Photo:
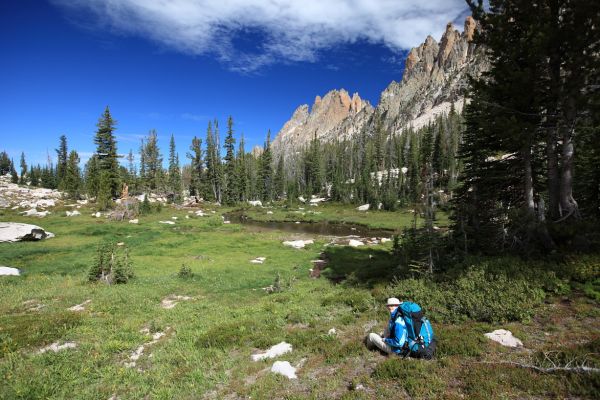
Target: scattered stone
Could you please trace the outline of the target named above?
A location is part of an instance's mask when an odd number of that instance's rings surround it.
[[[266,257],[257,257],[249,262],[256,264],[263,264],[266,259]]]
[[[224,220],[223,223],[225,224],[229,224],[232,222],[228,220]]]
[[[313,197],[315,198],[311,198],[310,203],[311,205],[315,205],[321,202],[327,201],[326,200],[326,198],[319,198]]]
[[[381,238],[380,240],[382,244],[385,243],[389,242],[392,240],[389,238]]]
[[[141,345],[132,352],[129,358],[130,361],[124,363],[125,367],[130,368],[135,367],[138,360],[143,354],[146,347],[150,346],[156,343],[164,336],[169,332],[171,328],[167,327],[164,332],[157,332],[152,335],[152,340],[146,343]]]
[[[175,225],[175,222],[171,221],[158,221],[159,223],[164,224]]]
[[[29,224],[6,222],[0,222],[0,242],[31,241],[54,237],[54,234],[47,232],[42,228],[38,226]]]
[[[272,215],[273,213],[273,211],[267,211],[266,215],[267,214]]]
[[[138,224],[139,222],[139,220],[137,219],[136,219],[129,220],[129,223],[134,224]]]
[[[296,368],[295,368],[287,361],[276,361],[273,365],[271,369],[271,372],[285,376],[290,379],[297,379],[296,372]]]
[[[3,266],[0,266],[0,276],[19,276],[20,274],[20,270],[16,268]]]
[[[171,216],[171,219],[176,220],[179,218],[177,216],[173,216],[172,218]]]
[[[301,249],[305,247],[305,246],[309,244],[313,244],[315,242],[314,241],[310,239],[308,240],[301,240],[289,241],[285,241],[284,240],[283,245],[293,247],[297,249]]]
[[[87,304],[91,303],[91,300],[89,299],[80,304],[71,307],[67,310],[77,312],[84,311]]]
[[[303,196],[299,196],[298,199],[300,202],[305,203],[306,201],[304,197]]]
[[[334,336],[337,335],[337,332],[335,328],[331,328],[328,332],[329,337],[330,336]]]
[[[41,354],[45,353],[49,351],[52,351],[56,353],[63,350],[70,348],[76,348],[77,344],[74,342],[66,342],[60,346],[58,341],[50,345],[43,348],[38,351],[37,354]]]
[[[266,359],[271,359],[290,352],[292,351],[292,345],[285,342],[281,342],[278,344],[273,346],[268,350],[266,352],[252,355],[251,357],[253,361],[258,361]]]
[[[126,244],[123,242],[119,242],[115,245],[119,246],[123,246]]]
[[[204,210],[199,210],[195,212],[195,215],[198,216],[203,216],[207,215],[202,211]]]
[[[262,207],[262,202],[260,200],[250,201],[249,199],[248,203],[252,206],[258,206]]]
[[[169,295],[161,301],[161,307],[165,309],[171,309],[175,307],[178,303],[180,301],[184,301],[191,300],[191,297],[187,296],[171,295]]]
[[[101,212],[97,212],[91,215],[96,218],[100,218],[102,215],[102,213]]]
[[[70,211],[66,211],[66,216],[69,217],[78,216],[82,214],[79,211],[75,210],[71,212]]]
[[[27,216],[34,216],[42,218],[43,217],[44,217],[51,213],[48,211],[42,211],[38,212],[37,209],[33,208],[29,210],[24,212],[21,212],[22,215]]]
[[[517,338],[513,336],[512,332],[503,329],[499,329],[490,333],[486,333],[484,336],[507,347],[522,347],[523,345],[522,341]]]
[[[362,205],[358,207],[357,208],[358,211],[368,211],[370,207],[370,205],[369,204],[365,204],[363,205]]]
[[[348,242],[348,245],[352,247],[356,247],[363,246],[364,244],[363,242],[358,240],[352,239],[351,238]]]

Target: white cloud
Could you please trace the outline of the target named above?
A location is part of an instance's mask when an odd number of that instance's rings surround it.
[[[418,45],[429,35],[439,38],[447,22],[456,20],[467,8],[463,0],[219,0],[53,0],[57,5],[81,15],[80,11],[88,11],[97,25],[122,33],[149,38],[165,46],[187,54],[215,56],[230,69],[245,72],[251,72],[267,65],[279,62],[316,61],[321,51],[339,44],[365,40],[384,44],[395,50],[406,49]],[[250,46],[238,44],[250,40]]]

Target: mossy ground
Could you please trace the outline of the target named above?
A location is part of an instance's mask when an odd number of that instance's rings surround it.
[[[150,399],[245,398],[261,399],[496,398],[595,398],[600,388],[599,375],[545,374],[505,364],[487,364],[508,360],[526,363],[543,362],[545,353],[559,363],[586,359],[589,365],[598,367],[600,311],[596,302],[577,293],[546,300],[527,324],[511,323],[502,326],[475,322],[434,324],[439,340],[439,352],[436,361],[404,360],[367,351],[361,342],[367,332],[381,330],[388,316],[380,304],[381,290],[369,288],[348,288],[323,279],[309,279],[310,260],[316,259],[326,241],[320,240],[302,251],[285,247],[280,242],[296,237],[282,232],[254,233],[237,224],[223,225],[219,215],[186,219],[187,210],[164,209],[161,213],[141,218],[138,225],[92,218],[89,211],[76,218],[63,217],[57,212],[39,221],[4,210],[3,221],[35,223],[56,234],[55,238],[39,242],[0,244],[0,264],[22,268],[24,276],[0,278],[0,399],[107,399],[114,395],[121,399]],[[126,285],[89,284],[85,278],[98,243],[106,239],[124,243],[130,250],[136,278]],[[302,365],[294,381],[268,373],[272,361],[252,362],[249,355],[284,340],[293,345],[295,351],[278,359]],[[387,245],[342,251],[337,260],[358,259],[365,263],[364,277],[376,276],[391,247]],[[525,349],[509,350],[485,339],[482,333],[501,327],[509,329],[524,341]],[[146,327],[152,332],[164,331],[171,328],[157,343],[147,348],[134,369],[124,367],[132,351],[151,339],[139,330]],[[35,354],[38,349],[55,341],[75,341],[79,347],[56,353]],[[190,296],[191,300],[179,302],[173,309],[161,309],[161,300],[171,294]],[[281,274],[284,291],[269,295],[260,289],[272,283],[277,273]],[[86,310],[77,314],[66,309],[89,299]],[[184,280],[177,275],[183,264],[191,268],[193,276]],[[263,265],[250,264],[250,260],[260,256],[268,258]],[[178,216],[175,226],[157,223]],[[332,327],[338,331],[336,337],[326,334]],[[35,304],[45,305],[37,311],[29,310]],[[388,213],[387,220],[398,217]]]

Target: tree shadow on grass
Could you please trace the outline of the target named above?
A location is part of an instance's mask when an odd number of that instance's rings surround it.
[[[324,257],[327,261],[327,266],[322,272],[322,276],[336,283],[346,281],[351,284],[364,285],[368,287],[372,287],[379,283],[388,283],[397,272],[397,261],[392,253],[388,250],[365,247],[357,248],[345,246],[330,246],[324,252]]]

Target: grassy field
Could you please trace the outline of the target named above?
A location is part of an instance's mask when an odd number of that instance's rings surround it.
[[[388,317],[381,300],[391,294],[384,284],[356,287],[337,286],[324,279],[309,279],[310,261],[317,258],[327,242],[323,237],[302,251],[282,246],[282,241],[301,237],[281,232],[254,233],[237,224],[222,224],[220,215],[186,219],[187,210],[164,209],[161,213],[141,218],[138,225],[92,218],[89,211],[76,218],[63,217],[57,212],[44,219],[26,218],[5,210],[0,220],[38,224],[57,236],[40,242],[0,243],[0,264],[22,268],[22,277],[0,277],[0,399],[254,399],[505,398],[595,398],[600,388],[600,376],[569,373],[546,374],[497,362],[508,361],[543,364],[542,353],[559,363],[587,359],[590,366],[600,367],[600,312],[596,302],[573,291],[568,296],[548,297],[528,323],[491,324],[471,321],[434,324],[440,342],[438,359],[428,362],[384,356],[366,350],[361,341],[369,331],[381,331]],[[91,284],[85,281],[98,244],[106,240],[121,242],[130,249],[136,278],[124,285]],[[356,249],[335,248],[330,254],[333,269],[343,270],[350,263],[368,268],[384,269],[390,259],[390,243]],[[318,217],[396,228],[413,217],[400,213],[361,213],[339,206],[316,207]],[[299,367],[297,381],[269,373],[273,360],[253,362],[250,355],[283,341],[293,344],[293,352],[278,358]],[[524,343],[525,349],[506,349],[485,339],[482,334],[498,328],[511,329]],[[77,348],[38,354],[40,348],[55,342],[76,342]],[[161,302],[170,296],[188,296],[171,309],[161,308]],[[281,276],[282,292],[270,294],[261,289],[273,283],[277,275]],[[149,342],[133,368],[125,366],[134,351]],[[194,274],[190,279],[177,276],[183,264],[190,267]],[[76,312],[67,309],[88,300],[84,311]],[[249,263],[256,257],[267,257],[263,265]],[[175,226],[158,223],[177,216]],[[153,341],[152,335],[160,331],[165,335]],[[337,335],[327,334],[334,327]]]

